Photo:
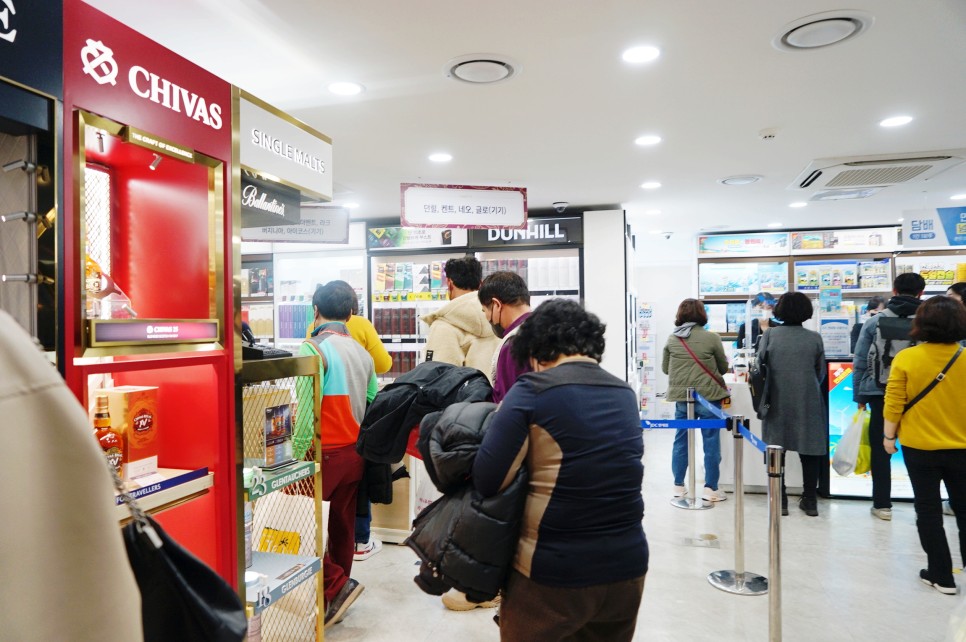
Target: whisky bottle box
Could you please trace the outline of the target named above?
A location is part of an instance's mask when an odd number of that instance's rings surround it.
[[[122,433],[124,438],[124,453],[122,461],[122,478],[126,481],[145,475],[157,473],[160,442],[158,435],[158,386],[138,386],[128,385],[102,389],[97,394],[105,394],[108,399],[112,427]]]

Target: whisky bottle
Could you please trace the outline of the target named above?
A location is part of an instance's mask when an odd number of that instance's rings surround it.
[[[96,405],[94,419],[94,434],[108,461],[118,474],[121,475],[123,456],[123,437],[119,431],[112,429],[107,395],[99,395],[96,400]]]

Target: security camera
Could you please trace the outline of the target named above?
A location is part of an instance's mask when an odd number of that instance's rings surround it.
[[[664,239],[669,241],[673,234],[673,232],[664,232],[663,235]]]
[[[552,205],[553,209],[558,213],[562,213],[566,210],[569,205],[569,202],[562,201],[560,202],[554,202]]]

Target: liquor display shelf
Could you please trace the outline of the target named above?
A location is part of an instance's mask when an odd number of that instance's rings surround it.
[[[256,614],[260,613],[297,587],[321,571],[321,558],[313,557],[252,551],[252,566],[246,570],[261,574],[267,578],[263,585],[246,588],[246,601],[252,605]]]
[[[319,464],[312,462],[298,462],[273,470],[266,470],[258,468],[251,469],[252,473],[249,477],[246,467],[245,482],[245,490],[249,500],[256,499],[312,476],[319,468]]]
[[[128,491],[135,498],[139,506],[147,513],[152,514],[160,512],[187,502],[207,493],[214,483],[214,473],[209,472],[207,466],[195,470],[159,468],[157,473],[138,478],[135,482],[139,487]],[[115,496],[115,509],[118,520],[123,524],[130,520],[130,513],[119,496]]]

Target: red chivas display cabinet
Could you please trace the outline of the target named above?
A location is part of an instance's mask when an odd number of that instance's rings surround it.
[[[232,145],[231,85],[78,0],[64,0],[64,170],[65,200],[62,217],[64,377],[74,393],[89,409],[101,387],[140,386],[156,388],[157,473],[133,480],[141,501],[172,536],[238,587],[238,516],[234,387],[236,364],[232,285],[230,199]]]

